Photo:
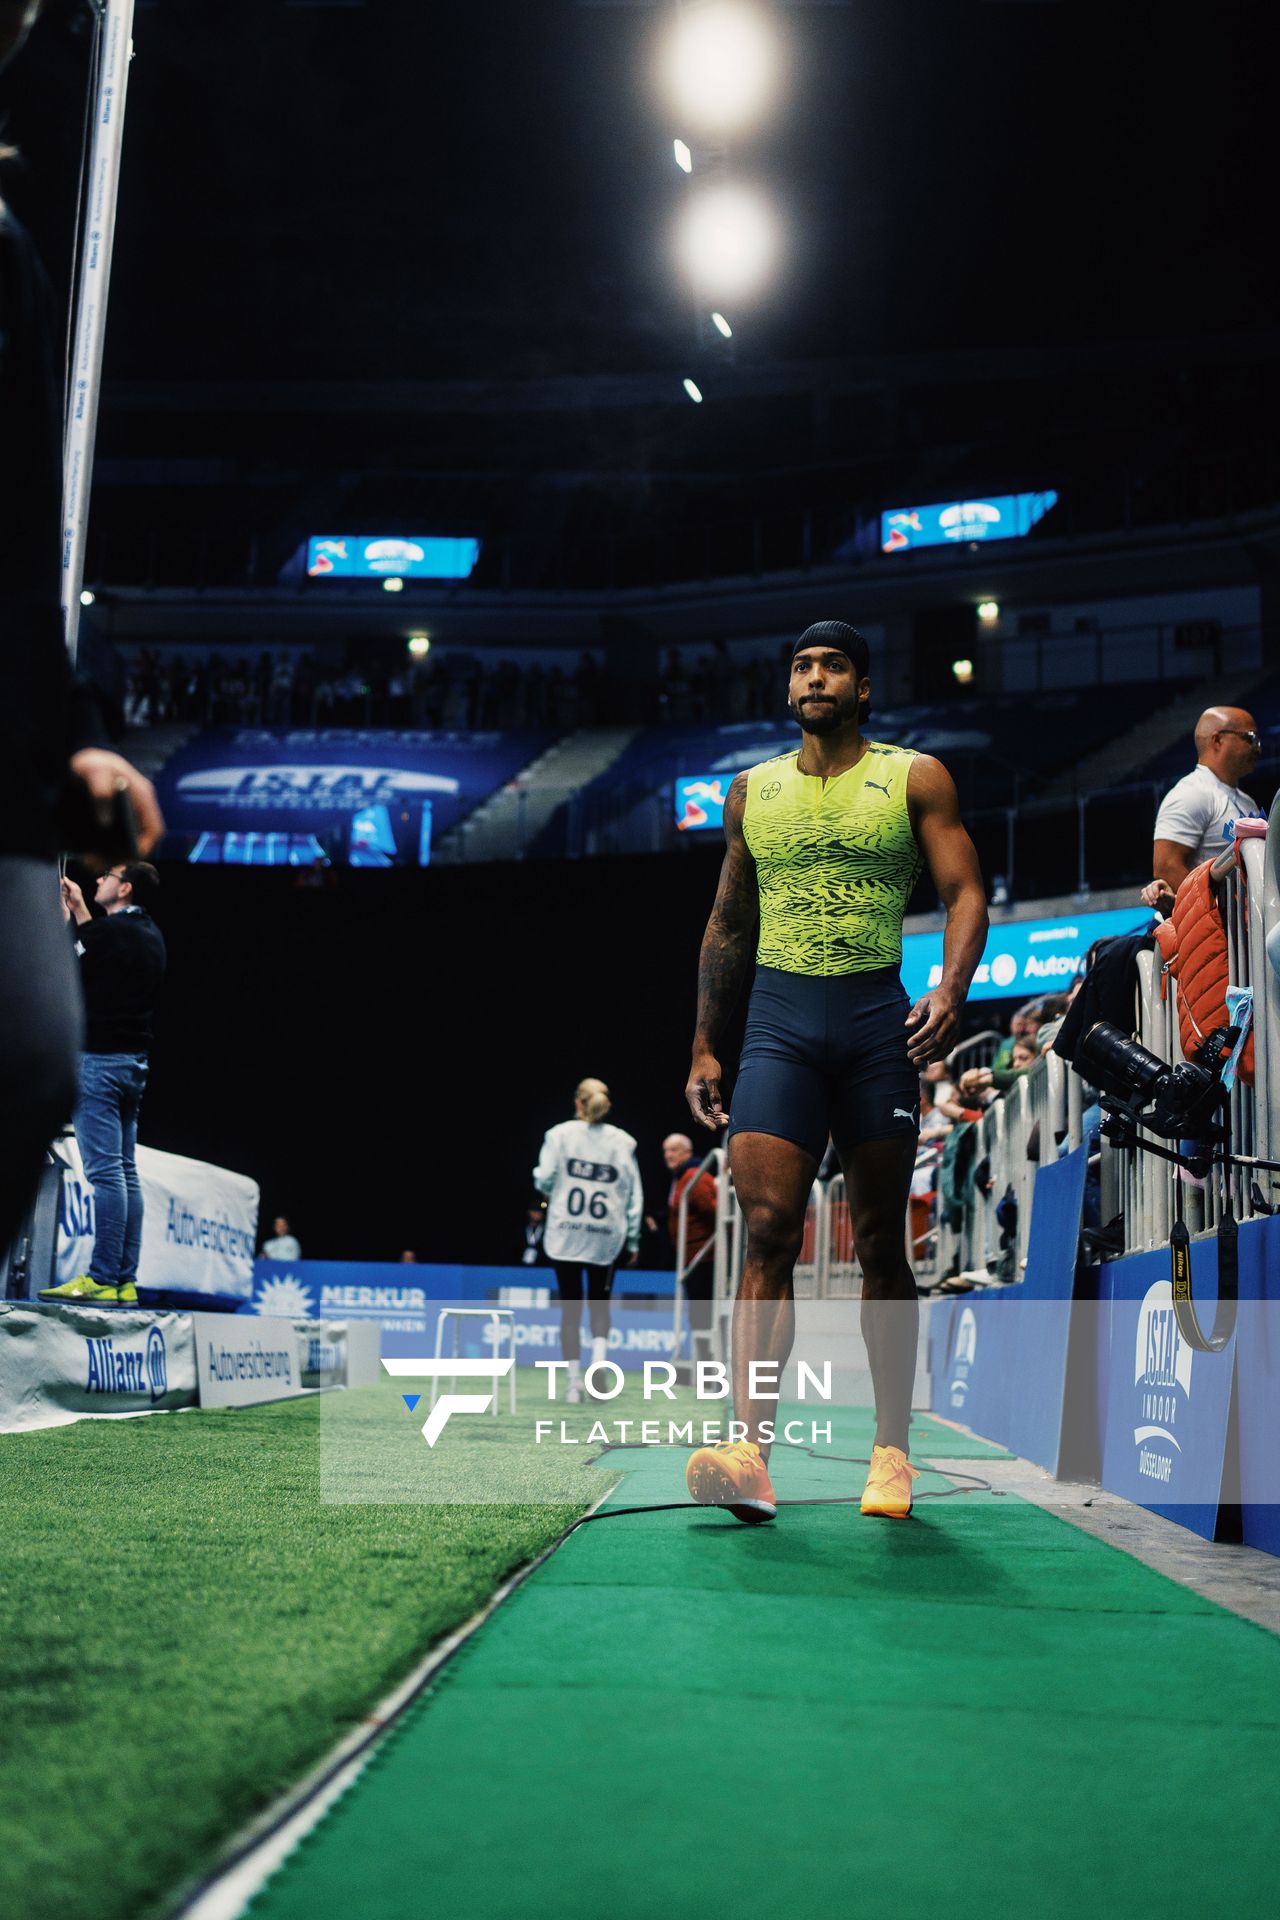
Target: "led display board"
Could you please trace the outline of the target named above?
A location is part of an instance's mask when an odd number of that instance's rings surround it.
[[[675,822],[680,831],[720,830],[723,826],[723,811],[729,788],[735,775],[731,772],[677,778],[674,783]]]
[[[968,996],[969,1000],[1019,998],[1066,992],[1095,940],[1143,930],[1152,924],[1152,910],[1139,908],[1073,913],[1059,918],[1012,921],[992,926]],[[904,936],[901,976],[904,988],[913,1001],[941,981],[943,960],[943,931]]]
[[[479,539],[435,536],[378,536],[330,535],[310,537],[307,544],[306,574],[313,578],[389,578],[464,579],[471,575],[479,554]]]
[[[1057,492],[1051,491],[1005,495],[897,509],[881,514],[881,552],[895,553],[920,547],[1019,538],[1029,533],[1058,501]]]

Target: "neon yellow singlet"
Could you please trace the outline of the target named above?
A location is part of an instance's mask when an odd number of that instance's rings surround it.
[[[757,867],[760,915],[757,965],[803,975],[838,976],[901,963],[901,923],[923,861],[909,819],[906,790],[913,750],[872,742],[857,764],[827,781],[798,772],[796,750],[749,769],[743,833]]]

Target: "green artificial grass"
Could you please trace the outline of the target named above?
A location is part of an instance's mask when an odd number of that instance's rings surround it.
[[[633,1380],[615,1402],[572,1409],[544,1407],[542,1379],[521,1371],[519,1421],[471,1417],[452,1422],[434,1455],[418,1437],[426,1400],[410,1415],[398,1397],[412,1382],[251,1409],[102,1421],[0,1437],[0,1701],[0,1911],[7,1920],[132,1920],[155,1911],[250,1818],[335,1745],[435,1641],[479,1609],[511,1570],[537,1556],[627,1468],[631,1485],[639,1462],[648,1500],[682,1500],[683,1452],[619,1453],[592,1467],[593,1447],[532,1447],[530,1417],[549,1412],[585,1439],[593,1421],[645,1415],[719,1417],[724,1408],[642,1404]],[[913,1440],[916,1452],[982,1453],[982,1445],[918,1415]],[[835,1449],[866,1453],[870,1431],[836,1409]],[[812,1462],[778,1455],[778,1490]],[[825,1466],[844,1493],[861,1484],[858,1468]],[[443,1505],[429,1477],[447,1470]]]
[[[387,1387],[256,1408],[104,1421],[0,1437],[0,1703],[0,1911],[7,1920],[133,1920],[158,1906],[236,1830],[329,1750],[438,1638],[474,1614],[511,1570],[543,1551],[607,1484],[577,1447],[540,1461],[529,1454],[525,1421],[458,1421],[448,1434],[456,1454],[470,1443],[485,1459],[506,1448],[514,1498],[486,1505],[338,1504],[321,1499],[322,1426],[342,1399],[344,1423],[383,1432],[419,1427]],[[593,1408],[566,1413],[586,1433]],[[533,1384],[521,1378],[522,1416]]]
[[[921,1500],[910,1522],[866,1521],[850,1505],[783,1506],[775,1525],[746,1527],[708,1510],[618,1516],[582,1527],[480,1628],[385,1739],[371,1763],[250,1905],[253,1920],[395,1920],[423,1901],[452,1920],[694,1920],[721,1914],[818,1920],[1035,1915],[1038,1920],[1136,1920],[1144,1914],[1260,1920],[1274,1911],[1274,1834],[1265,1813],[1280,1786],[1280,1641],[1055,1517],[1016,1499],[981,1491]],[[844,1494],[852,1470],[796,1454],[770,1463],[780,1501]],[[636,1453],[605,1509],[671,1498],[669,1457]],[[843,1416],[836,1436],[857,1452],[871,1439],[869,1419]],[[942,1475],[925,1473],[916,1494],[941,1493]]]

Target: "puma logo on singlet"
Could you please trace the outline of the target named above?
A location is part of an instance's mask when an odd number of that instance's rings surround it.
[[[914,1111],[908,1111],[896,1107],[893,1111],[893,1117],[898,1117],[913,1121],[915,1117]]]
[[[877,783],[866,780],[864,784],[868,787],[873,787],[882,792],[888,797],[890,792],[889,785]]]

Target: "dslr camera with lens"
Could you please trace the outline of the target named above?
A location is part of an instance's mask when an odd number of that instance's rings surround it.
[[[1197,1176],[1206,1170],[1214,1149],[1229,1138],[1224,1119],[1225,1092],[1220,1073],[1237,1035],[1233,1027],[1216,1028],[1202,1041],[1195,1060],[1169,1065],[1111,1023],[1100,1021],[1091,1026],[1077,1047],[1073,1065],[1099,1089],[1105,1116],[1102,1133],[1116,1145],[1131,1145],[1140,1126],[1173,1141],[1195,1141],[1198,1151],[1184,1156]]]

